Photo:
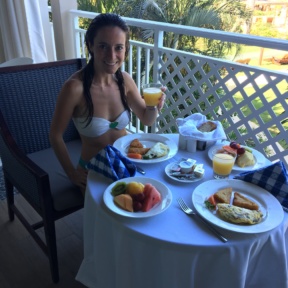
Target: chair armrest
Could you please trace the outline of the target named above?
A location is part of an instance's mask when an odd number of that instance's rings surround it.
[[[28,157],[17,145],[9,131],[1,113],[0,114],[0,151],[4,176],[7,180],[14,184],[15,187],[31,204],[37,212],[42,210],[41,200],[45,197],[52,202],[51,193],[44,193],[50,190],[49,175],[41,168]]]

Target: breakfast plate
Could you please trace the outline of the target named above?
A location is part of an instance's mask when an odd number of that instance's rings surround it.
[[[178,151],[178,147],[175,142],[164,136],[150,133],[146,134],[142,133],[144,134],[132,134],[126,135],[116,140],[113,145],[116,148],[124,155],[127,155],[128,148],[130,144],[134,139],[138,139],[146,148],[154,146],[157,142],[161,142],[169,147],[169,151],[168,154],[162,157],[151,159],[135,159],[129,158],[129,160],[134,162],[137,163],[148,163],[146,164],[162,162],[169,159],[175,156],[175,155]]]
[[[114,182],[108,186],[103,195],[103,199],[105,204],[111,211],[115,213],[126,217],[135,218],[142,218],[154,216],[159,214],[165,211],[171,205],[172,201],[172,194],[169,188],[161,182],[151,178],[143,177],[128,177],[130,178],[125,178]],[[131,212],[124,210],[117,206],[114,202],[114,198],[111,193],[113,187],[119,182],[123,182],[127,183],[132,182],[139,182],[143,184],[149,183],[153,185],[157,189],[161,195],[161,202],[157,204],[148,211],[146,212]]]
[[[192,174],[191,173],[191,178],[185,177],[176,177],[172,175],[171,176],[171,171],[172,167],[178,164],[178,162],[174,162],[169,164],[165,167],[165,174],[170,178],[178,182],[187,183],[191,183],[199,181],[203,179],[204,177],[204,175],[201,176],[203,177],[197,177]]]
[[[245,146],[241,145],[241,147],[250,149],[252,151],[254,158],[255,162],[256,163],[252,166],[241,167],[236,164],[235,163],[232,169],[232,170],[239,171],[252,171],[263,167],[267,165],[268,164],[267,160],[263,154],[256,150],[247,146]],[[225,143],[220,144],[222,145],[215,145],[211,147],[210,148],[208,151],[208,155],[211,160],[212,160],[213,156],[212,155],[212,151],[215,149],[221,149]]]
[[[276,227],[282,222],[284,215],[282,207],[277,199],[270,193],[266,190],[253,184],[239,180],[232,179],[222,180],[218,180],[210,180],[202,183],[195,188],[192,195],[192,203],[199,214],[209,222],[217,226],[231,231],[243,233],[259,233],[269,231]],[[258,204],[263,215],[262,221],[257,224],[251,225],[245,225],[230,223],[223,220],[214,212],[208,209],[204,203],[209,196],[226,187],[232,187],[233,191],[236,191],[240,193]]]

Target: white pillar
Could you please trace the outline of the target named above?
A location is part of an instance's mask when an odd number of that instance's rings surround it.
[[[52,35],[49,17],[49,13],[47,11],[47,0],[39,0],[39,6],[42,22],[42,27],[44,36],[46,51],[47,57],[47,61],[54,61],[56,60],[56,56],[54,52],[54,42],[53,35]]]
[[[77,0],[51,0],[51,7],[52,11],[53,23],[54,35],[57,60],[71,59],[76,57],[76,53],[74,50],[75,46],[73,40],[73,36],[72,23],[70,17],[69,10],[73,9],[77,9]]]

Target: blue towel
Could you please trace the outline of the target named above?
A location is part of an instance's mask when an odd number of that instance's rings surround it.
[[[254,171],[244,172],[234,177],[234,179],[237,179],[252,183],[259,186],[268,191],[272,194],[278,199],[282,206],[288,208],[288,176],[287,171],[282,161],[279,161],[273,164]]]
[[[135,176],[136,172],[136,167],[131,161],[121,154],[119,150],[112,146],[108,145],[104,149],[100,150],[98,154],[92,158],[86,166],[87,168],[95,171],[100,173],[114,181],[124,178]]]

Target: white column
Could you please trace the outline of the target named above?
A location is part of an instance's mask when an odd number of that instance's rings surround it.
[[[47,10],[47,0],[39,0],[39,6],[42,22],[42,26],[45,42],[47,58],[47,61],[55,61],[56,59],[56,54],[54,50],[54,38],[53,34],[51,30],[51,26],[49,18],[49,14]]]
[[[73,9],[77,9],[77,0],[51,0],[51,5],[53,21],[54,37],[56,50],[57,60],[71,59],[76,57],[76,52],[74,48],[75,46],[73,41],[73,37],[72,24],[70,17],[69,10]]]

